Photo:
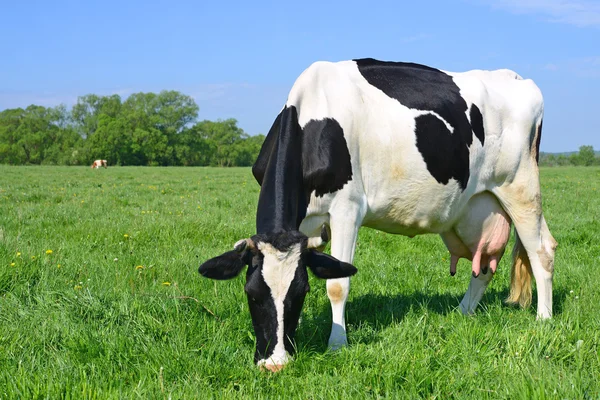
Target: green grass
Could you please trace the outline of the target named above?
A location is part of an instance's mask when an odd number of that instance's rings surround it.
[[[334,353],[326,350],[331,315],[324,283],[313,276],[297,335],[298,353],[294,362],[277,375],[260,371],[253,365],[254,337],[243,288],[244,277],[221,283],[201,278],[196,271],[200,262],[230,249],[236,240],[253,234],[258,187],[248,169],[170,168],[112,168],[97,171],[82,167],[0,167],[0,398],[303,398],[585,398],[600,398],[600,168],[558,168],[541,170],[546,220],[559,244],[554,285],[554,319],[546,322],[535,321],[535,308],[523,309],[506,306],[511,257],[505,257],[475,316],[465,317],[456,309],[470,279],[470,264],[461,260],[456,278],[449,277],[449,256],[439,236],[427,235],[411,239],[366,229],[361,230],[354,262],[360,272],[353,278],[347,313],[350,347]]]

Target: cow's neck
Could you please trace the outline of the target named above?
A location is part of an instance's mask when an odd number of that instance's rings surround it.
[[[297,230],[306,212],[308,201],[304,186],[302,167],[302,132],[298,124],[297,113],[295,107],[285,107],[278,117],[265,140],[268,153],[268,160],[266,154],[260,154],[257,163],[262,163],[263,173],[257,211],[256,226],[258,234]]]

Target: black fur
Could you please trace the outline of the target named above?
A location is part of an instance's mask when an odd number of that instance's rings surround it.
[[[327,193],[332,193],[343,188],[344,185],[352,179],[352,166],[349,152],[342,128],[336,120],[329,118],[322,120],[311,120],[303,127],[303,142],[302,151],[303,173],[305,189],[308,196],[314,189],[316,196],[321,196]]]
[[[327,254],[314,250],[310,249],[303,254],[303,258],[306,265],[308,265],[315,276],[324,279],[332,279],[352,276],[358,271],[353,265],[339,260]]]
[[[305,215],[308,202],[303,185],[302,162],[300,151],[302,147],[302,135],[298,125],[298,119],[295,107],[288,108],[286,107],[277,118],[264,143],[258,158],[253,168],[253,174],[261,186],[257,209],[256,222],[257,233],[262,234],[297,230]]]
[[[372,85],[382,90],[385,94],[411,109],[428,110],[435,112],[453,127],[454,132],[452,134],[438,118],[430,114],[417,117],[416,133],[418,149],[421,153],[431,175],[439,182],[446,185],[451,177],[460,183],[461,188],[465,190],[469,177],[469,148],[473,140],[473,130],[466,115],[467,105],[451,76],[433,68],[413,63],[385,62],[372,59],[355,60],[361,74]],[[483,133],[483,124],[480,131],[478,127],[476,134]]]
[[[276,334],[278,325],[275,305],[271,293],[270,289],[262,277],[262,255],[258,255],[253,258],[252,263],[247,270],[245,290],[246,293],[253,326],[256,337],[256,346],[254,358],[255,363],[261,359],[265,359],[271,356],[274,350],[276,340]]]
[[[417,146],[423,157],[432,176],[440,183],[447,184],[451,178],[457,179],[462,189],[466,187],[469,176],[469,166],[468,161],[469,153],[468,148],[460,142],[456,140],[454,135],[449,131],[444,123],[438,118],[431,114],[419,115],[415,120],[417,136]],[[455,162],[452,160],[466,160],[467,162]]]
[[[273,148],[275,144],[275,139],[278,138],[283,110],[276,118],[265,139],[263,143],[255,164],[253,165],[252,172],[259,185],[263,185],[262,184],[264,177],[270,157],[273,152]]]
[[[243,258],[243,255],[236,251],[232,250],[212,259],[208,260],[201,265],[200,266],[198,272],[203,276],[211,279],[222,280],[226,280],[231,279],[239,274],[241,271],[247,264]]]
[[[473,129],[474,134],[479,140],[482,146],[484,145],[485,135],[483,123],[483,117],[478,107],[473,103],[470,110],[470,115],[471,125]]]
[[[537,134],[535,146],[535,153],[536,163],[540,164],[539,163],[539,159],[540,151],[539,152],[541,140],[542,130],[543,121],[542,121],[537,129]]]

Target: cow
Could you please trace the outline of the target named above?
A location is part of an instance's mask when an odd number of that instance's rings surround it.
[[[91,168],[94,169],[98,169],[101,167],[107,168],[107,160],[96,160],[92,163]]]
[[[506,228],[514,223],[516,237],[509,301],[526,306],[531,300],[531,274],[535,278],[538,294],[537,315],[541,320],[552,316],[552,287],[556,242],[550,232],[542,212],[538,163],[543,114],[543,96],[535,83],[510,70],[449,72],[414,63],[360,59],[348,61],[314,63],[298,77],[266,137],[251,172],[261,186],[256,215],[256,235],[236,242],[234,249],[201,264],[199,274],[212,279],[231,279],[247,267],[245,288],[256,338],[255,362],[258,366],[277,372],[292,359],[294,335],[308,286],[307,267],[318,277],[327,279],[326,286],[332,309],[332,328],[328,346],[334,350],[346,345],[345,308],[351,277],[357,270],[352,264],[359,227],[363,226],[410,237],[427,233],[439,233],[455,256],[478,260],[460,309],[467,314],[473,312],[490,280],[507,241]],[[331,257],[321,252],[325,241],[331,239]],[[469,220],[480,226],[471,229]]]

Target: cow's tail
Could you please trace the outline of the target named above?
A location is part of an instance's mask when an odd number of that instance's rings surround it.
[[[523,308],[527,307],[531,304],[532,296],[532,288],[531,283],[532,271],[530,261],[526,251],[515,229],[516,237],[515,245],[512,253],[513,261],[511,272],[511,282],[509,295],[506,302],[512,304],[518,304]]]

